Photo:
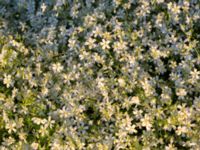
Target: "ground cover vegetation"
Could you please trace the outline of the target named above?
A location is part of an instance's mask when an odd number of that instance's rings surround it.
[[[195,0],[0,0],[0,150],[21,150],[25,149],[42,150],[146,150],[200,150],[200,144],[200,9],[200,0]]]

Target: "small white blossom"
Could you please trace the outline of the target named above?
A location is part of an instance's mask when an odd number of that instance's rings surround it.
[[[145,128],[149,131],[152,127],[151,121],[151,117],[145,114],[144,118],[141,119],[142,126],[147,127]]]
[[[104,38],[101,43],[99,44],[103,47],[101,48],[105,50],[110,49],[109,43],[111,42],[107,40],[107,42]]]
[[[187,93],[185,89],[181,88],[179,89],[177,89],[176,93],[179,97],[183,97],[187,95]]]
[[[131,99],[131,103],[139,105],[140,104],[140,100],[139,97],[135,96],[134,95]]]
[[[200,71],[197,71],[197,69],[193,69],[195,70],[190,73],[192,77],[193,80],[198,80],[200,77]]]
[[[9,133],[14,132],[16,132],[16,123],[13,121],[8,121],[6,124],[6,129],[7,129]]]
[[[4,77],[3,82],[6,86],[8,88],[13,85],[12,76],[10,75],[6,75],[5,73]]]
[[[52,64],[52,69],[54,72],[55,73],[61,73],[59,72],[63,71],[64,67],[59,63],[54,63],[56,64]]]
[[[86,45],[90,48],[89,49],[95,48],[96,44],[95,43],[96,40],[90,37],[85,44]]]
[[[42,3],[41,8],[42,12],[45,12],[47,7],[48,6],[44,3]]]
[[[37,150],[39,146],[39,144],[35,142],[34,141],[31,145],[31,147],[33,150]]]

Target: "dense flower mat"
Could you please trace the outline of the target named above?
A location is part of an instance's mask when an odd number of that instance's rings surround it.
[[[132,150],[200,150],[200,0],[194,0],[0,0],[0,150],[37,150]]]

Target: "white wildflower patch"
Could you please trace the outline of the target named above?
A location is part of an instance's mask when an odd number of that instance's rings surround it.
[[[199,150],[200,115],[200,10],[199,0],[85,0],[47,0],[43,1],[33,0],[0,0],[0,150],[22,150],[26,149],[41,150],[144,150],[180,150],[184,149]]]

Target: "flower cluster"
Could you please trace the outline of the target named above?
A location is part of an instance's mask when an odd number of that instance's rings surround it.
[[[130,150],[149,150],[153,149],[166,150],[191,149],[196,150],[200,149],[200,41],[200,5],[199,0],[0,0],[0,150],[7,150],[27,149],[40,150]]]

